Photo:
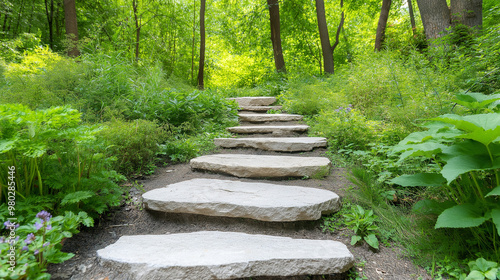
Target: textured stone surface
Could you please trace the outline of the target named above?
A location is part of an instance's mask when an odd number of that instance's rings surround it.
[[[277,110],[281,110],[282,108],[282,106],[240,106],[239,110],[244,111],[260,111]]]
[[[143,194],[143,200],[147,209],[172,213],[182,213],[199,214],[211,216],[240,217],[266,221],[284,222],[289,221],[316,220],[320,218],[322,214],[328,214],[337,211],[340,207],[339,196],[332,192],[327,190],[294,186],[287,186],[264,183],[252,183],[237,181],[206,179],[192,179],[149,191]]]
[[[252,178],[273,177],[302,177],[306,176],[313,177],[326,176],[329,172],[331,164],[329,158],[319,157],[274,156],[262,155],[228,154],[216,154],[195,158],[190,161],[190,166],[194,169],[198,169],[232,175],[238,177]]]
[[[327,143],[326,138],[318,137],[283,137],[281,138],[218,138],[214,139],[215,145],[226,148],[254,148],[262,150],[286,152],[311,151],[313,149],[319,147],[326,147]]]
[[[271,126],[244,126],[230,127],[226,129],[232,133],[249,134],[261,134],[267,133],[280,134],[294,132],[306,132],[310,127],[306,125],[287,125],[279,126],[273,125]]]
[[[228,98],[229,100],[233,100],[237,102],[240,106],[268,106],[276,102],[276,98],[274,97],[241,97],[237,98]]]
[[[163,279],[203,280],[208,279],[229,279],[262,276],[285,276],[330,274],[344,272],[353,266],[354,258],[344,244],[329,240],[311,240],[228,232],[199,232],[164,235],[149,235],[123,236],[115,243],[96,252],[102,264],[110,267],[114,270],[133,275],[134,279],[142,280]]]
[[[299,121],[303,119],[303,116],[299,115],[291,114],[247,114],[241,113],[237,116],[239,116],[240,121],[253,122],[269,122],[294,121]]]

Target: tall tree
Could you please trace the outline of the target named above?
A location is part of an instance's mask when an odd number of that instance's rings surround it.
[[[387,24],[389,14],[392,0],[383,0],[381,11],[379,19],[376,33],[375,48],[376,51],[380,51],[383,42],[385,38],[385,32]]]
[[[270,16],[271,35],[271,39],[273,47],[274,59],[276,70],[279,72],[286,72],[285,62],[284,60],[281,42],[280,27],[279,4],[279,0],[267,0]]]
[[[200,11],[200,54],[199,61],[198,82],[198,88],[200,89],[204,89],[204,74],[205,52],[205,18],[206,0],[201,0]]]
[[[78,33],[77,20],[75,0],[64,0],[63,4],[64,6],[65,22],[65,26],[67,39],[69,43],[68,48],[68,56],[75,57],[79,56],[80,52],[78,48]]]
[[[54,0],[45,0],[45,8],[46,14],[49,30],[49,45],[52,50],[54,46],[53,26],[54,16]]]
[[[450,17],[450,11],[447,5],[446,0],[416,0],[420,11],[426,37],[428,40],[437,38],[442,36],[443,32],[451,26]]]
[[[333,53],[335,49],[339,43],[339,36],[344,24],[345,16],[343,9],[343,0],[341,0],[340,5],[342,10],[340,22],[338,26],[334,44],[330,45],[329,33],[327,25],[325,11],[324,0],[316,0],[316,9],[318,26],[320,38],[323,57],[324,71],[329,74],[334,74],[334,66]]]
[[[451,14],[451,20],[452,24],[463,24],[470,27],[474,27],[481,28],[482,24],[482,0],[451,0],[450,6]]]
[[[132,3],[133,12],[134,16],[135,28],[136,37],[135,42],[135,61],[139,61],[140,47],[140,37],[142,24],[141,22],[141,18],[138,14],[138,4],[139,6],[138,0],[133,0]]]
[[[417,34],[416,33],[416,26],[414,13],[413,8],[412,0],[407,0],[409,12],[410,19],[413,35]]]

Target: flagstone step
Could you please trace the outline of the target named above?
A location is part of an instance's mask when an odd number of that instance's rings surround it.
[[[226,148],[252,148],[270,151],[289,152],[310,151],[315,148],[328,146],[326,138],[318,137],[282,137],[280,138],[218,138],[214,139],[214,145]]]
[[[282,106],[240,106],[239,109],[241,111],[252,111],[259,112],[273,110],[281,110],[282,108]]]
[[[241,113],[239,114],[238,114],[240,121],[249,122],[278,122],[295,121],[299,121],[303,119],[303,115],[287,114],[247,114]]]
[[[237,181],[208,179],[193,179],[169,185],[164,188],[154,189],[143,194],[143,200],[147,209],[164,212],[198,214],[210,216],[236,217],[275,222],[287,222],[291,221],[318,220],[322,214],[328,214],[338,211],[340,204],[338,195],[328,190],[295,186],[288,186],[265,183],[253,183]]]
[[[260,126],[242,126],[230,127],[226,129],[232,133],[247,134],[268,134],[270,133],[278,135],[289,133],[300,133],[307,132],[310,127],[306,125],[264,125]]]
[[[331,274],[345,272],[353,266],[354,258],[345,245],[339,242],[328,240],[311,240],[231,232],[204,231],[200,232],[161,235],[147,235],[123,236],[115,243],[96,252],[102,264],[114,270],[130,275],[130,279],[144,280],[157,279],[180,279],[187,280],[228,279],[264,276],[286,276]]]
[[[322,177],[328,175],[331,165],[330,159],[323,157],[308,157],[286,156],[252,155],[240,154],[216,154],[212,155],[208,155],[195,158],[190,161],[191,168],[219,173],[227,174],[238,177],[247,178],[256,178],[271,177],[275,178],[292,177]]]
[[[239,106],[268,106],[276,102],[276,98],[274,97],[240,97],[236,98],[228,98],[229,100],[233,100],[237,102]]]

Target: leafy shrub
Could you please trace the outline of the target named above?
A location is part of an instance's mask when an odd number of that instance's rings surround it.
[[[54,197],[60,208],[75,211],[83,210],[91,214],[102,213],[110,206],[117,206],[121,199],[121,189],[115,182],[124,178],[110,169],[111,159],[98,152],[104,148],[94,137],[100,127],[80,125],[80,112],[68,107],[55,107],[44,110],[33,111],[22,105],[0,105],[0,201],[7,201],[7,193],[14,181],[17,197],[24,199],[34,195]],[[13,175],[6,172],[12,169]]]
[[[362,240],[366,241],[368,245],[375,249],[379,250],[379,243],[376,235],[379,227],[375,224],[379,218],[373,213],[373,210],[366,211],[360,205],[356,205],[351,207],[351,211],[345,215],[346,220],[345,222],[348,228],[353,230],[354,234],[351,239],[351,245],[355,245],[357,243]]]
[[[98,133],[98,136],[104,140],[107,146],[105,154],[110,157],[116,157],[117,159],[113,164],[113,169],[125,175],[136,175],[146,174],[150,172],[156,162],[160,146],[167,138],[167,133],[164,128],[160,126],[155,122],[144,120],[124,121],[115,119],[115,120],[105,123],[105,128]]]

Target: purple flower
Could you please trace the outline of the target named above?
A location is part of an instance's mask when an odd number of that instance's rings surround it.
[[[23,246],[21,250],[24,251],[28,251],[29,249],[29,247],[27,246]]]
[[[35,250],[34,253],[34,255],[37,255],[39,252],[39,250]]]
[[[35,235],[33,233],[29,233],[31,234],[28,234],[26,240],[24,242],[29,245],[30,244],[35,240]]]
[[[45,242],[47,243],[44,243],[42,247],[45,247],[50,245],[50,242]]]
[[[43,227],[43,224],[39,222],[36,222],[34,226],[35,226],[37,232],[39,230]]]
[[[4,222],[4,226],[8,229],[12,230],[12,228],[17,229],[19,226],[19,224],[12,223],[9,219],[8,221]]]
[[[4,243],[5,241],[5,239],[2,235],[0,238],[0,243]]]
[[[51,217],[52,217],[50,213],[44,210],[40,211],[36,216],[36,217],[41,219],[42,221],[47,222],[49,221]]]
[[[51,230],[52,228],[51,224],[49,224],[46,226],[46,230]]]
[[[348,113],[353,109],[349,107],[348,108],[347,107],[345,111]]]

